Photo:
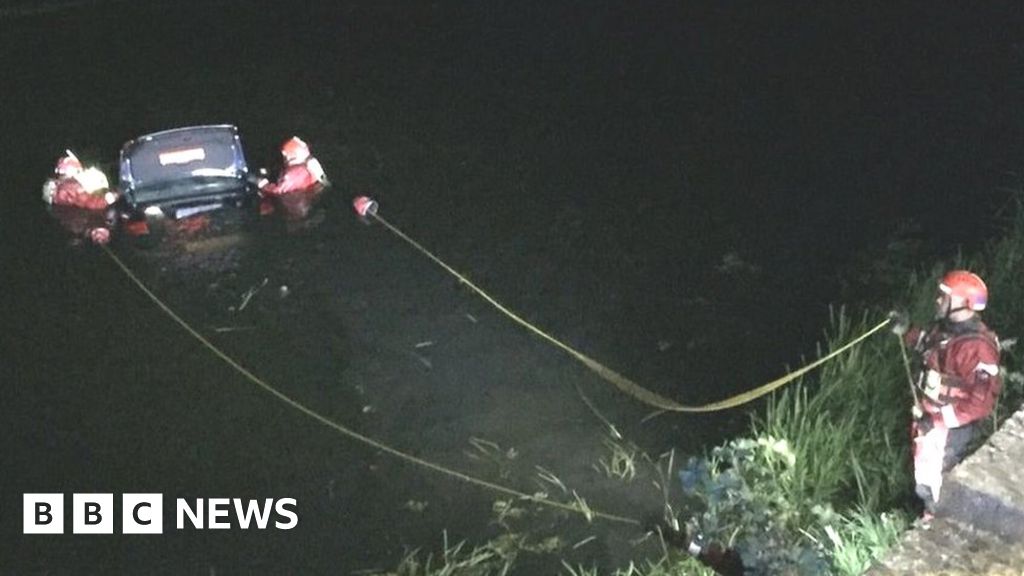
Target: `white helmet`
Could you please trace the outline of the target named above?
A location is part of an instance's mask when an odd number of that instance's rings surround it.
[[[59,159],[55,167],[55,174],[59,177],[68,177],[76,175],[83,170],[83,166],[80,160],[70,150],[66,150],[66,154]]]
[[[301,164],[307,160],[311,154],[309,147],[305,142],[296,136],[293,136],[282,145],[281,150],[282,155],[288,165],[292,165]]]

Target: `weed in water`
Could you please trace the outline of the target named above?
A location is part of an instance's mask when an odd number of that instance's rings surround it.
[[[545,488],[545,483],[556,487],[560,489],[562,493],[568,493],[568,490],[563,482],[553,473],[540,465],[536,465],[537,475],[544,483],[540,483],[542,490]]]
[[[495,466],[500,477],[503,478],[509,478],[512,473],[512,465],[519,455],[515,448],[502,449],[500,445],[491,441],[474,437],[470,437],[469,442],[473,449],[464,452],[468,458],[480,461],[490,463]]]
[[[636,461],[638,448],[631,443],[617,441],[611,438],[605,438],[604,443],[609,453],[607,457],[602,456],[594,466],[597,470],[602,472],[610,478],[615,478],[629,483],[635,478],[637,471]]]

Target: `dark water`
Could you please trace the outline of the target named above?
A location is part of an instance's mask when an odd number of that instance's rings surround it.
[[[883,6],[834,9],[655,2],[492,3],[351,2],[335,4],[247,2],[85,6],[2,20],[3,231],[2,486],[0,569],[5,573],[341,573],[393,566],[406,550],[438,551],[443,539],[479,542],[502,531],[489,520],[496,495],[411,466],[337,435],[254,388],[165,317],[96,249],[74,248],[38,202],[38,187],[65,146],[112,172],[120,143],[142,133],[189,124],[227,122],[240,126],[252,165],[275,166],[275,145],[295,132],[309,141],[334,182],[315,224],[295,231],[273,223],[219,245],[174,245],[146,252],[115,247],[158,295],[228,353],[299,401],[362,432],[425,458],[530,492],[537,489],[535,464],[551,470],[598,509],[638,517],[661,503],[647,479],[624,485],[592,469],[603,453],[601,425],[577,397],[576,384],[632,439],[649,452],[696,452],[743,429],[747,412],[640,420],[648,413],[559,352],[514,325],[381,227],[360,224],[348,208],[355,194],[373,194],[389,219],[528,319],[639,382],[689,403],[713,400],[767,381],[814,350],[849,267],[880,250],[901,226],[940,254],[982,242],[1006,196],[998,188],[1017,186],[1022,143],[1022,45],[1019,8],[1012,4],[950,10]],[[167,497],[296,498],[301,522],[295,530],[174,531],[158,537],[21,536],[21,493],[101,493],[158,492]],[[630,546],[635,530],[538,513],[523,523],[539,533],[595,541],[566,554],[572,561],[609,567],[659,552],[645,544]],[[466,457],[474,437],[517,451],[500,466]],[[265,280],[268,284],[239,312],[243,292]],[[878,298],[870,283],[850,297]],[[524,572],[556,570],[542,558]]]

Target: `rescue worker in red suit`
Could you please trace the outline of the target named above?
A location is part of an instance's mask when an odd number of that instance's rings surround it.
[[[263,201],[261,203],[261,214],[268,214],[279,208],[286,220],[301,220],[307,216],[316,199],[329,182],[319,161],[311,155],[309,146],[298,137],[292,137],[283,144],[281,149],[284,165],[275,183],[262,178],[258,184]]]
[[[78,238],[84,237],[97,244],[106,244],[110,238],[110,224],[107,218],[108,207],[117,200],[117,194],[110,191],[106,176],[96,168],[85,169],[80,161],[69,149],[64,156],[59,159],[56,165],[54,178],[47,180],[43,187],[43,200],[52,206],[51,212],[62,224],[68,230]]]
[[[927,524],[934,516],[941,491],[943,475],[961,461],[978,433],[980,423],[991,414],[1001,387],[999,342],[996,334],[983,323],[979,313],[987,307],[988,290],[981,278],[967,270],[953,270],[942,278],[936,300],[936,321],[926,328],[909,328],[905,320],[894,322],[892,329],[917,354],[919,373],[915,376],[920,393],[918,403],[912,408],[914,444],[913,449],[916,493],[924,503],[923,523]]]

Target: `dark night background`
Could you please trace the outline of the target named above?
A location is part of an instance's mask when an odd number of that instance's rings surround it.
[[[0,120],[2,151],[0,421],[0,572],[7,574],[125,573],[216,574],[341,573],[394,566],[406,550],[438,551],[442,534],[478,543],[499,531],[489,520],[493,495],[417,469],[338,436],[255,389],[164,317],[97,248],[73,247],[39,200],[39,187],[66,146],[114,177],[119,146],[139,134],[190,124],[238,124],[252,165],[276,168],[278,143],[295,133],[309,142],[334,182],[317,221],[298,231],[273,226],[221,250],[189,251],[173,246],[144,253],[116,246],[157,294],[253,371],[330,417],[417,455],[531,491],[535,463],[551,469],[601,510],[637,517],[660,503],[650,486],[614,484],[590,468],[601,453],[602,428],[578,399],[574,383],[648,452],[697,452],[743,430],[747,412],[642,419],[647,411],[500,315],[385,230],[357,222],[348,204],[358,193],[376,196],[386,217],[513,309],[607,365],[687,404],[714,400],[768,381],[815,352],[833,304],[868,302],[884,309],[899,278],[872,279],[872,261],[886,255],[922,265],[984,243],[1019,184],[1024,131],[1024,33],[1021,4],[599,1],[238,2],[0,2]],[[79,493],[163,492],[171,527],[174,497],[295,497],[301,522],[293,531],[173,531],[163,536],[21,536],[21,494],[27,492]],[[659,550],[628,545],[636,532],[541,513],[532,524],[576,542],[593,533],[600,538],[570,554],[571,561],[611,568]],[[473,436],[519,451],[508,479],[465,455]],[[231,312],[243,292],[267,277],[268,285],[243,312]],[[918,257],[885,249],[898,239]]]

